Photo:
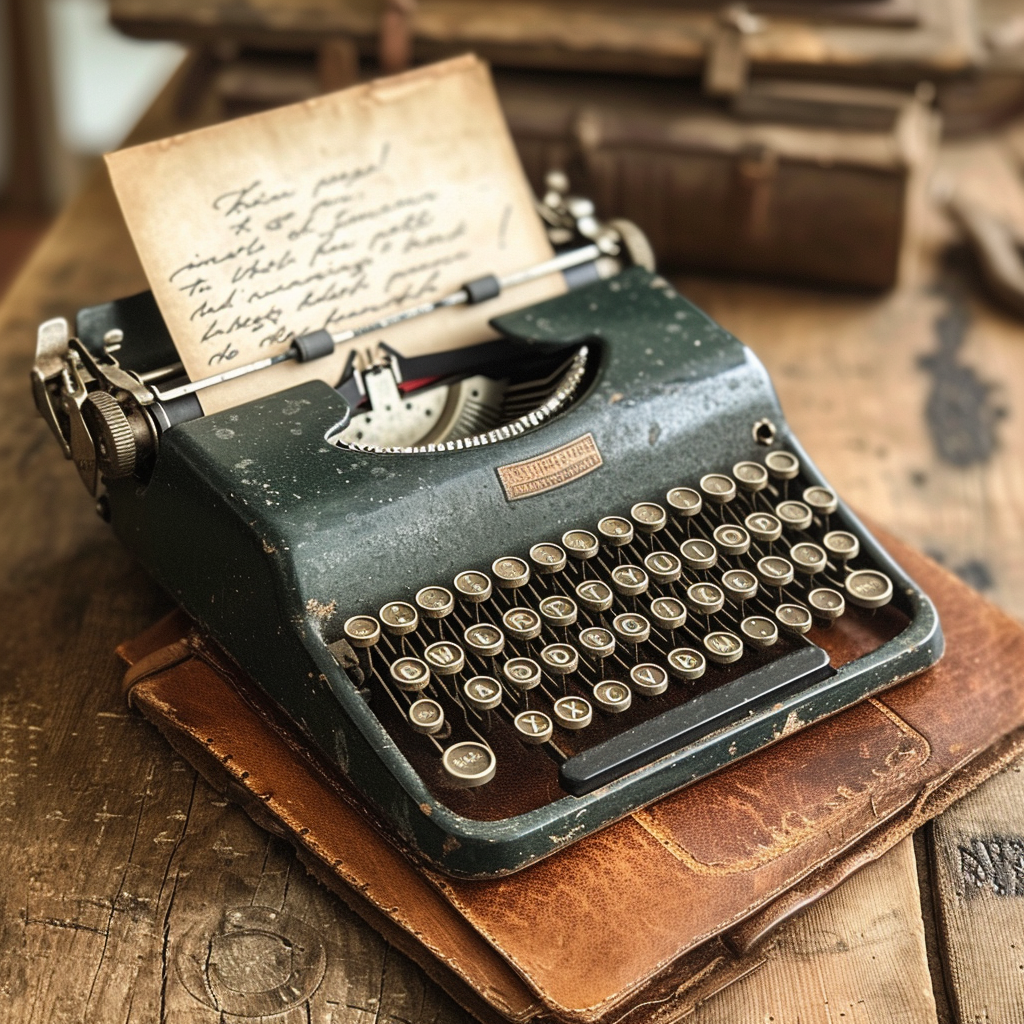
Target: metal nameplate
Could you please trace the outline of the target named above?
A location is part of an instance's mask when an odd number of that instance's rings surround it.
[[[597,469],[604,463],[592,434],[588,433],[557,448],[532,458],[496,468],[507,499],[513,501],[542,493],[571,482]]]

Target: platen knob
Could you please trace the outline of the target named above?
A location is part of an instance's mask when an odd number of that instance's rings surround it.
[[[136,467],[137,445],[134,432],[126,414],[118,401],[107,392],[99,390],[90,393],[85,400],[83,414],[95,439],[97,465],[102,475],[109,478],[117,478],[130,475]]]

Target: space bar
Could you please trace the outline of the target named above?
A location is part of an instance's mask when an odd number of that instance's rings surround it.
[[[560,768],[560,781],[563,789],[576,796],[584,795],[730,724],[738,716],[753,712],[768,699],[781,697],[784,690],[813,684],[833,674],[827,652],[812,644],[808,644],[705,694],[639,724],[565,761]]]

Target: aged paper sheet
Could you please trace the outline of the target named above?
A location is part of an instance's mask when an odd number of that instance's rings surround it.
[[[404,308],[440,298],[481,274],[506,274],[552,257],[485,65],[470,55],[286,107],[111,154],[106,158],[111,178],[139,256],[190,379],[194,380],[285,351],[293,337],[323,328],[338,331],[369,323]],[[564,287],[558,275],[516,288],[481,306],[451,308],[363,337],[326,358],[306,364],[288,363],[198,393],[208,413],[317,377],[336,385],[352,346],[363,355],[383,340],[407,356],[462,346],[488,337],[487,319],[557,293]]]

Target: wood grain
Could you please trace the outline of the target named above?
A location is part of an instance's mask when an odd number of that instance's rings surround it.
[[[927,965],[916,883],[915,862],[912,840],[905,840],[780,930],[761,970],[737,982],[699,1008],[693,1018],[695,1024],[733,1024],[750,1020],[781,1024],[926,1024],[937,1021]]]
[[[930,825],[927,831],[934,870],[934,884],[942,938],[945,981],[958,1021],[1014,1024],[1024,1019],[1024,781],[1024,762],[1018,762],[1013,768],[988,782]]]

